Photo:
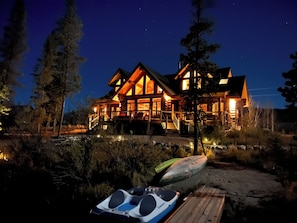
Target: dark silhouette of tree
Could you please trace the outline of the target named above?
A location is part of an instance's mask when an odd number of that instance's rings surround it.
[[[79,47],[79,42],[83,36],[82,29],[82,23],[76,12],[75,0],[65,0],[66,6],[66,10],[64,16],[57,21],[57,26],[46,40],[44,47],[42,58],[38,60],[38,64],[35,68],[34,73],[35,87],[33,93],[32,99],[35,106],[35,116],[38,122],[38,131],[40,131],[41,124],[47,117],[47,126],[53,120],[53,131],[55,134],[55,127],[58,122],[59,127],[58,130],[58,136],[60,136],[63,122],[65,104],[67,97],[71,97],[81,89],[81,77],[79,72],[80,65],[84,62],[84,58],[78,55]]]
[[[44,45],[43,54],[35,68],[34,73],[35,86],[33,93],[32,100],[35,106],[35,115],[38,125],[37,129],[40,133],[41,124],[46,120],[48,127],[50,122],[53,122],[53,131],[55,134],[55,129],[57,122],[59,126],[58,131],[58,136],[60,136],[64,117],[64,110],[67,97],[71,97],[81,89],[81,77],[78,72],[81,64],[84,62],[84,58],[78,55],[79,47],[79,42],[83,35],[82,30],[82,23],[76,12],[75,0],[65,0],[66,6],[66,10],[64,16],[57,21],[57,28],[53,30],[47,39]]]
[[[9,99],[12,100],[15,92],[13,88],[21,85],[18,81],[18,77],[22,76],[22,72],[19,70],[21,63],[23,54],[27,51],[26,38],[26,13],[24,4],[23,0],[16,0],[10,14],[8,21],[8,25],[4,27],[3,37],[0,41],[0,58],[2,64],[0,74],[0,84],[8,86],[9,90]]]
[[[54,75],[53,86],[55,89],[59,99],[61,100],[60,117],[59,127],[58,132],[58,136],[60,135],[63,122],[63,118],[66,98],[70,96],[71,97],[81,89],[81,77],[78,72],[80,65],[84,60],[84,58],[78,55],[79,47],[79,42],[83,36],[82,29],[83,24],[77,14],[76,10],[76,6],[74,0],[66,0],[66,10],[65,14],[57,23],[58,28],[54,31],[59,45],[57,56],[56,67],[56,71]]]
[[[34,105],[34,124],[36,124],[37,132],[40,133],[42,123],[47,122],[46,126],[48,127],[50,123],[56,116],[55,108],[58,107],[58,103],[54,90],[53,92],[52,84],[54,77],[55,66],[56,56],[56,52],[57,44],[55,40],[55,37],[52,33],[47,39],[44,45],[42,57],[38,59],[38,62],[34,69],[34,73],[33,73],[35,85],[31,99]]]
[[[292,69],[287,72],[283,72],[282,75],[285,79],[285,87],[279,87],[278,90],[285,99],[286,103],[286,107],[288,111],[288,119],[292,122],[297,122],[296,111],[297,113],[297,52],[295,52],[295,54],[290,54],[290,59],[294,60],[293,64],[292,65]]]
[[[0,87],[0,131],[2,131],[2,122],[3,116],[7,116],[8,115],[11,108],[7,107],[6,102],[9,101],[8,96],[9,94],[9,90],[7,85],[1,84]],[[1,69],[3,65],[1,62],[0,65],[0,70],[3,70]]]
[[[199,100],[208,94],[215,92],[215,87],[214,85],[216,82],[213,75],[212,75],[217,68],[215,64],[209,61],[210,56],[216,52],[219,47],[219,44],[208,44],[205,38],[204,39],[205,34],[210,34],[213,23],[205,18],[202,17],[202,10],[205,6],[202,0],[192,0],[192,4],[195,10],[194,15],[194,19],[193,23],[190,28],[190,32],[181,40],[180,44],[186,48],[186,54],[180,54],[180,60],[184,66],[187,65],[190,71],[190,83],[189,90],[185,94],[185,104],[186,108],[190,111],[194,111],[194,154],[197,154],[198,140],[199,136],[202,146],[201,132],[198,125],[201,117],[199,106]]]
[[[293,68],[287,72],[282,73],[282,76],[286,79],[285,83],[285,87],[279,87],[278,90],[285,99],[285,100],[287,103],[286,107],[290,109],[296,109],[297,105],[296,102],[297,104],[297,52],[294,53],[296,54],[291,54],[290,57],[290,59],[294,60],[293,64],[292,65]]]

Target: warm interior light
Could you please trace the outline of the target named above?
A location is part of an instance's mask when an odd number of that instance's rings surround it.
[[[166,101],[170,101],[171,99],[171,97],[166,94],[164,94],[164,98]]]
[[[8,155],[3,153],[0,149],[0,160],[3,160],[8,161]]]
[[[229,108],[230,116],[231,118],[235,118],[236,110],[236,100],[234,99],[230,99],[229,102]]]
[[[113,97],[112,100],[117,101],[119,101],[119,99],[118,95],[117,95]]]

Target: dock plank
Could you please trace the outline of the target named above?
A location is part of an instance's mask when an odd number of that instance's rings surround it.
[[[225,194],[221,189],[211,187],[207,187],[203,185],[191,194],[185,199],[184,203],[180,205],[164,223],[206,223],[204,222],[213,223],[219,223],[223,212],[223,208],[225,200]]]

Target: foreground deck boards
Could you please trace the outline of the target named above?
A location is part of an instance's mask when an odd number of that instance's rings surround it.
[[[164,223],[194,223],[192,222],[199,223],[219,223],[222,215],[225,198],[225,193],[219,189],[210,187],[202,186],[193,193],[188,196],[184,202]]]

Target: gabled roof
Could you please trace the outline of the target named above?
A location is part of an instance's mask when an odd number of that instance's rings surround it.
[[[181,90],[180,89],[180,80],[175,80],[176,74],[167,74],[163,76],[166,77],[168,79],[170,88],[177,94],[179,94]]]
[[[186,65],[180,69],[177,73],[174,78],[176,81],[178,79],[185,74],[189,67],[189,64]]]
[[[138,81],[141,75],[144,75],[143,72],[147,75],[159,85],[165,92],[167,94],[171,96],[177,96],[181,91],[180,86],[181,76],[188,70],[188,66],[184,67],[174,74],[169,74],[163,75],[157,72],[143,63],[139,62],[131,73],[120,68],[119,67],[113,76],[108,83],[109,86],[115,86],[115,85],[119,79],[124,79],[125,81],[115,93],[114,88],[104,96],[99,99],[104,100],[111,100],[118,94],[126,94]],[[227,79],[218,85],[216,92],[225,92],[230,97],[248,97],[246,82],[246,76],[238,76],[234,77],[230,67],[226,67],[217,69],[214,73],[214,77],[219,81],[222,79]],[[248,100],[248,98],[245,99]]]
[[[112,86],[115,85],[115,84],[118,80],[122,78],[123,79],[127,80],[128,78],[131,74],[130,72],[123,70],[125,69],[119,68],[117,70],[112,77],[108,82],[108,86]]]
[[[242,92],[244,88],[245,80],[245,76],[235,76],[237,77],[233,77],[229,78],[227,86],[227,88],[229,91],[228,96],[235,97],[241,97],[243,92]]]
[[[147,66],[140,62],[139,62],[132,72],[128,79],[124,84],[118,91],[118,93],[126,93],[127,90],[131,88],[134,83],[135,83],[139,76],[139,70],[143,70],[160,86],[165,92],[171,96],[177,95],[176,94],[176,93],[170,86],[170,82],[166,76],[162,75],[151,68]]]
[[[214,76],[218,77],[218,79],[226,79],[233,76],[232,72],[230,67],[224,67],[226,68],[220,68],[218,69],[214,72]],[[175,77],[176,80],[182,77],[189,69],[189,64],[187,64],[187,65],[178,71]]]
[[[154,79],[157,83],[158,84],[159,84],[161,88],[165,90],[165,92],[172,96],[176,95],[176,92],[172,89],[170,84],[171,84],[170,80],[167,78],[170,77],[171,79],[171,75],[162,75],[145,65],[141,63],[139,63],[139,67],[141,64],[146,70]]]
[[[232,72],[230,67],[224,67],[226,68],[221,68],[217,69],[214,73],[214,75],[220,79],[226,79],[233,76],[232,73]]]

